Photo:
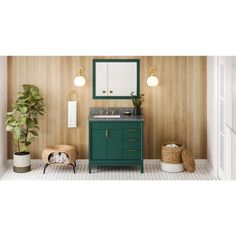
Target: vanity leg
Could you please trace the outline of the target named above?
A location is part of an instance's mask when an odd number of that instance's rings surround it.
[[[89,165],[89,175],[91,172],[92,168],[90,164]]]
[[[142,163],[141,168],[141,173],[144,173],[144,167]]]
[[[76,168],[76,162],[75,160],[74,165]]]

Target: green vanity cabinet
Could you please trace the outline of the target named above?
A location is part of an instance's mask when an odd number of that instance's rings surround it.
[[[143,145],[143,121],[116,121],[110,120],[106,121],[89,121],[89,174],[93,166],[110,166],[114,165],[119,166],[133,166],[133,165],[141,167],[141,173],[143,173],[143,152],[144,154]]]

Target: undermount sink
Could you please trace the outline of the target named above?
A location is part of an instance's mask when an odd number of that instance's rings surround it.
[[[114,118],[118,119],[122,116],[118,115],[95,115],[92,117],[97,118]]]

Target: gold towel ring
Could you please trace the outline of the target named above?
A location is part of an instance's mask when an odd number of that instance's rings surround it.
[[[76,91],[75,90],[71,90],[71,91],[68,96],[68,100],[71,101],[76,101],[78,98],[79,97]]]

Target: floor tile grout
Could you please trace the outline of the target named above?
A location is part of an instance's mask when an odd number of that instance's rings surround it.
[[[193,173],[184,172],[176,173],[169,173],[161,171],[159,165],[159,160],[145,160],[144,167],[144,173],[142,174],[140,173],[140,169],[136,167],[100,167],[94,168],[91,174],[88,173],[88,160],[77,160],[76,174],[74,174],[70,166],[50,166],[46,169],[46,173],[43,174],[44,163],[40,160],[32,160],[32,169],[30,172],[21,174],[14,173],[12,169],[12,161],[9,161],[9,166],[5,173],[2,176],[1,180],[217,180],[211,173],[211,169],[207,161],[208,160],[196,160],[196,171]]]

